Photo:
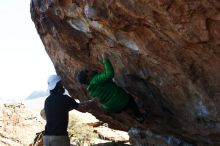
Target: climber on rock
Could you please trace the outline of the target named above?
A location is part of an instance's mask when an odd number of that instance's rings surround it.
[[[50,92],[50,95],[46,98],[44,106],[44,108],[41,112],[41,116],[46,120],[46,124],[43,139],[44,146],[70,146],[70,141],[68,135],[67,129],[68,123],[68,112],[71,110],[75,109],[82,112],[86,112],[82,105],[78,103],[72,98],[67,95],[63,95],[65,90],[61,82],[61,78],[59,76],[55,75],[51,75],[48,79],[48,88]]]
[[[105,70],[104,72],[100,73],[98,73],[92,70],[84,69],[78,72],[76,78],[78,82],[87,86],[87,91],[89,95],[90,96],[98,100],[101,104],[105,112],[110,113],[119,113],[127,109],[131,109],[135,116],[137,121],[141,123],[144,121],[144,114],[140,112],[138,107],[134,99],[130,94],[126,93],[124,89],[116,85],[113,81],[114,74],[114,70],[111,63],[107,57],[106,53],[102,55],[102,60]]]

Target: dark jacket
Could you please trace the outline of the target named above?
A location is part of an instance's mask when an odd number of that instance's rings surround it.
[[[108,59],[104,59],[103,62],[105,68],[105,72],[101,73],[98,74],[93,77],[92,78],[89,82],[89,86],[88,86],[87,90],[90,96],[94,97],[99,99],[104,109],[108,112],[118,112],[122,110],[128,103],[130,97],[129,96],[122,88],[117,86],[112,80],[112,79],[114,76],[114,71],[112,66],[109,60]]]
[[[72,98],[69,97],[69,96],[56,93],[52,93],[45,101],[44,110],[45,108],[46,119],[46,123],[44,135],[67,135],[68,117],[68,112],[73,109],[75,109],[77,108],[79,104]]]

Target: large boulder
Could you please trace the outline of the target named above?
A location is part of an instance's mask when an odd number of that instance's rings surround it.
[[[140,124],[131,116],[128,111],[117,114],[111,114],[107,115],[99,113],[96,107],[90,111],[99,119],[108,123],[111,127],[123,130],[127,130],[132,127],[147,128],[163,136],[172,135],[193,144],[202,145],[220,145],[220,101],[220,2],[216,0],[117,0],[31,0],[31,14],[33,22],[49,56],[53,63],[57,72],[62,78],[64,85],[72,96],[82,101],[89,99],[85,92],[85,88],[77,83],[75,79],[76,74],[82,67],[88,67],[99,71],[103,71],[103,67],[99,60],[101,53],[107,52],[115,70],[115,82],[134,96],[141,110],[149,113],[147,118],[144,123]]]

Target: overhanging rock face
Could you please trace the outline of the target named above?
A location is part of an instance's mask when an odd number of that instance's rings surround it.
[[[85,93],[85,88],[76,83],[75,78],[76,72],[84,67],[88,67],[100,71],[104,70],[98,58],[103,52],[107,52],[115,70],[115,80],[119,86],[124,88],[135,97],[138,104],[143,111],[149,111],[148,117],[143,124],[137,123],[133,117],[127,112],[107,115],[98,113],[97,109],[90,110],[98,118],[108,123],[112,127],[119,129],[127,130],[131,127],[148,128],[162,135],[172,135],[193,144],[216,145],[220,145],[220,36],[220,2],[216,0],[140,0],[31,0],[31,15],[37,30],[47,52],[55,66],[57,72],[62,78],[65,86],[73,97],[79,98],[82,101],[89,99]]]

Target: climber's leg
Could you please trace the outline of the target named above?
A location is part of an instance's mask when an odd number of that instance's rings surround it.
[[[130,109],[131,110],[133,110],[131,111],[135,114],[134,115],[139,122],[143,122],[144,120],[144,114],[140,112],[140,111],[133,97],[130,95],[130,97],[128,105],[126,107]]]
[[[66,135],[62,136],[49,136],[50,140],[50,145],[48,146],[70,146],[70,140],[68,136]]]
[[[43,136],[43,145],[46,146],[50,146],[51,144],[50,145],[50,140],[49,136]]]

